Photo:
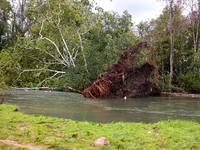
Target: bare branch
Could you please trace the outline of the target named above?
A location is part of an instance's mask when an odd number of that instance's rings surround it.
[[[10,60],[7,62],[6,63],[3,67],[1,67],[0,71],[10,62],[12,62],[14,66],[17,70],[21,70],[14,64],[16,63],[12,60]]]
[[[38,80],[37,83],[42,84],[46,81],[53,78],[59,79],[67,72],[61,71],[58,70],[64,70],[65,67],[69,67],[71,65],[76,68],[75,61],[80,51],[79,48],[80,47],[82,52],[83,58],[85,62],[86,71],[89,73],[87,67],[87,63],[86,58],[84,52],[83,38],[82,35],[86,34],[95,24],[99,21],[100,15],[97,16],[97,22],[95,20],[95,22],[91,24],[86,21],[82,24],[80,28],[76,27],[75,28],[75,29],[70,31],[66,33],[66,30],[64,30],[60,15],[61,15],[62,11],[60,3],[58,4],[59,6],[55,9],[50,7],[50,4],[47,0],[48,6],[49,4],[49,9],[45,17],[41,21],[41,25],[39,31],[39,36],[38,41],[43,41],[43,39],[46,43],[50,43],[51,45],[55,50],[52,52],[39,47],[33,48],[42,52],[44,52],[45,56],[47,55],[51,57],[51,62],[47,62],[45,59],[41,58],[37,58],[37,56],[33,55],[32,56],[22,55],[38,61],[38,64],[42,63],[45,64],[50,64],[48,65],[56,64],[63,65],[58,67],[61,69],[57,70],[49,69],[44,69],[47,67],[35,69],[25,69],[23,70],[14,66],[19,70],[19,74],[17,78],[13,83],[14,86],[18,80],[19,82],[21,77],[23,73],[28,72],[36,72],[36,79],[38,76]],[[58,39],[55,39],[47,34],[46,35],[45,29],[47,26],[53,28],[54,31],[56,31],[59,37]],[[41,75],[39,74],[43,72],[51,72],[50,77],[44,78],[41,79]],[[77,35],[78,34],[79,41],[78,42],[74,41],[74,37],[73,35],[70,37],[71,34]],[[7,62],[2,68],[8,64],[10,62]],[[27,49],[34,49],[31,47],[29,48],[24,48]],[[84,18],[87,20],[88,15]],[[70,42],[74,42],[73,44],[69,44]],[[54,17],[55,15],[53,14],[56,14],[56,18]],[[68,26],[65,29],[67,28],[68,31]],[[65,39],[67,36],[67,40]],[[73,38],[72,40],[70,39]]]
[[[87,68],[87,63],[83,48],[82,40],[81,35],[83,35],[89,32],[94,25],[97,24],[100,18],[100,14],[99,17],[97,19],[97,23],[91,25],[88,29],[89,30],[84,31],[86,32],[80,33],[79,32],[81,28],[80,27],[77,31],[77,35],[78,34],[81,47],[83,58],[85,63],[85,67],[88,74],[89,74],[89,72]]]
[[[64,64],[60,62],[56,62],[52,63],[46,62],[41,60],[36,57],[33,56],[23,55],[24,56],[35,59],[36,60],[40,62],[40,63],[47,64],[51,64],[49,65],[54,64]]]
[[[45,79],[40,83],[38,84],[40,85],[47,80],[51,79],[59,73],[55,73],[54,75]]]
[[[23,71],[19,74],[18,78],[12,83],[13,87],[15,83],[18,79],[19,81],[19,79],[24,72],[28,72],[39,71],[44,71],[55,72],[55,74],[64,74],[67,72],[54,70],[50,69],[46,69],[42,68],[40,69],[33,69],[21,70]],[[45,81],[46,81],[46,80],[45,79]],[[42,81],[42,83],[43,83],[43,82]]]
[[[77,34],[78,34],[81,46],[82,54],[84,59],[85,65],[86,70],[89,75],[89,72],[87,68],[87,63],[84,52],[83,48],[81,35],[80,35],[78,31],[79,31],[78,29]]]
[[[78,52],[78,51],[76,51],[75,56],[74,55],[73,59],[75,62]]]
[[[55,42],[54,42],[48,38],[47,37],[43,37],[41,33],[43,29],[44,23],[44,21],[47,21],[45,20],[50,18],[48,17],[46,18],[42,21],[42,23],[41,28],[39,33],[40,37],[40,39],[44,39],[48,41],[54,45],[57,51],[65,63],[69,66],[69,62],[67,61],[66,60],[62,54],[61,53],[58,47]],[[59,31],[60,31],[60,30],[58,27]],[[47,12],[47,14],[46,17],[48,14]]]
[[[2,70],[8,63],[12,61],[12,62],[14,61],[10,60],[7,62],[6,63],[3,67],[2,66],[0,70]]]
[[[37,49],[46,53],[57,61],[60,62],[62,63],[60,64],[63,64],[65,66],[69,66],[67,63],[67,65],[61,60],[55,57],[55,56],[43,49],[38,48],[34,48]]]
[[[74,67],[75,67],[75,62],[74,64],[73,58],[66,43],[60,28],[58,28],[59,31],[63,42],[67,52],[69,56],[71,62]]]
[[[63,74],[60,76],[57,78],[55,79],[58,79],[64,76],[63,75],[64,74],[67,73],[63,71],[59,71],[50,69],[43,69],[45,68],[37,69],[31,69],[23,70],[19,68],[16,66],[14,61],[10,60],[7,62],[6,63],[3,67],[2,66],[0,72],[8,63],[12,62],[14,66],[17,70],[21,70],[21,71],[18,77],[12,84],[14,87],[15,82],[20,80],[21,82],[20,78],[23,73],[26,72],[41,71],[45,71],[54,72],[56,73],[52,76],[45,79],[41,82],[38,84],[41,84],[47,80],[52,78],[58,74]],[[39,62],[40,60],[36,58]]]
[[[48,20],[52,27],[56,28],[56,30],[57,28],[59,32],[62,39],[64,45],[67,53],[68,53],[71,63],[73,66],[74,68],[75,66],[74,60],[71,53],[70,52],[66,42],[64,38],[61,30],[59,26],[60,22],[60,18],[58,14],[58,22],[56,26],[51,23],[50,20],[51,17],[47,17]],[[60,55],[66,63],[67,61],[68,63],[69,66],[69,63],[60,52],[59,49],[56,48]],[[59,6],[60,11],[61,13],[60,3]],[[49,41],[53,44],[52,42],[54,41]],[[47,39],[45,40],[49,40],[51,39]],[[48,15],[47,13],[46,17]],[[55,44],[54,45],[55,47]]]

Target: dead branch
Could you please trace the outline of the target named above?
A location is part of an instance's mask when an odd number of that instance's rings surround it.
[[[29,88],[18,88],[12,87],[13,89],[18,90],[44,90],[48,91],[52,90],[56,90],[56,88],[45,87],[41,87]]]
[[[32,69],[22,70],[19,75],[18,77],[12,84],[14,87],[15,82],[18,81],[23,73],[26,72],[40,71],[44,71],[55,72],[55,74],[54,75],[43,80],[42,82],[38,83],[38,85],[39,85],[46,81],[47,80],[52,78],[58,74],[63,74],[67,73],[63,71],[59,71],[50,69],[40,68],[42,69]]]
[[[65,85],[62,86],[67,89],[68,89],[73,92],[75,92],[81,94],[82,94],[82,92],[78,90],[77,90]]]
[[[148,32],[148,30],[150,27],[154,22],[154,20],[152,20],[152,21],[148,27],[147,28],[145,34],[143,38],[143,42],[145,40],[147,32]]]

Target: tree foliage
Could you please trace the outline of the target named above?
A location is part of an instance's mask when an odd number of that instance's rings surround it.
[[[198,0],[184,1],[184,4],[179,1],[169,0],[161,15],[153,21],[145,20],[134,26],[131,19],[131,16],[128,11],[124,11],[122,16],[115,12],[107,12],[99,7],[94,8],[96,2],[87,0],[70,0],[66,1],[60,0],[50,0],[46,1],[40,0],[18,0],[11,2],[4,0],[0,0],[0,69],[1,89],[13,86],[18,87],[31,87],[42,86],[57,87],[63,91],[62,85],[65,84],[74,88],[81,90],[86,88],[97,78],[98,74],[105,72],[114,63],[118,60],[120,55],[126,50],[135,42],[140,41],[144,38],[152,44],[154,51],[160,76],[158,83],[162,91],[177,91],[178,87],[190,92],[200,92],[199,61],[199,9],[200,4]],[[183,8],[188,7],[190,11],[187,16],[183,15]],[[138,56],[138,59],[143,60],[143,56]],[[135,28],[138,32],[133,32]]]

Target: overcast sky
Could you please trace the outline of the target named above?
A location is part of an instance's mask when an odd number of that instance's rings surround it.
[[[111,3],[110,0],[96,0],[96,1],[99,5],[101,7],[106,11],[111,11],[118,12],[119,16],[123,14],[123,11],[128,10],[128,11],[132,16],[132,21],[134,24],[135,25],[139,23],[139,22],[143,20],[144,21],[148,19],[157,18],[162,12],[165,3],[156,1],[157,0],[113,0]]]

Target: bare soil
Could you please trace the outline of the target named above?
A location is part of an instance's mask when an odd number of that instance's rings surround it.
[[[0,140],[0,142],[13,145],[12,148],[12,149],[16,149],[20,147],[27,148],[30,150],[40,150],[45,149],[41,146],[34,146],[30,144],[23,145],[18,143],[18,142],[10,140]]]

